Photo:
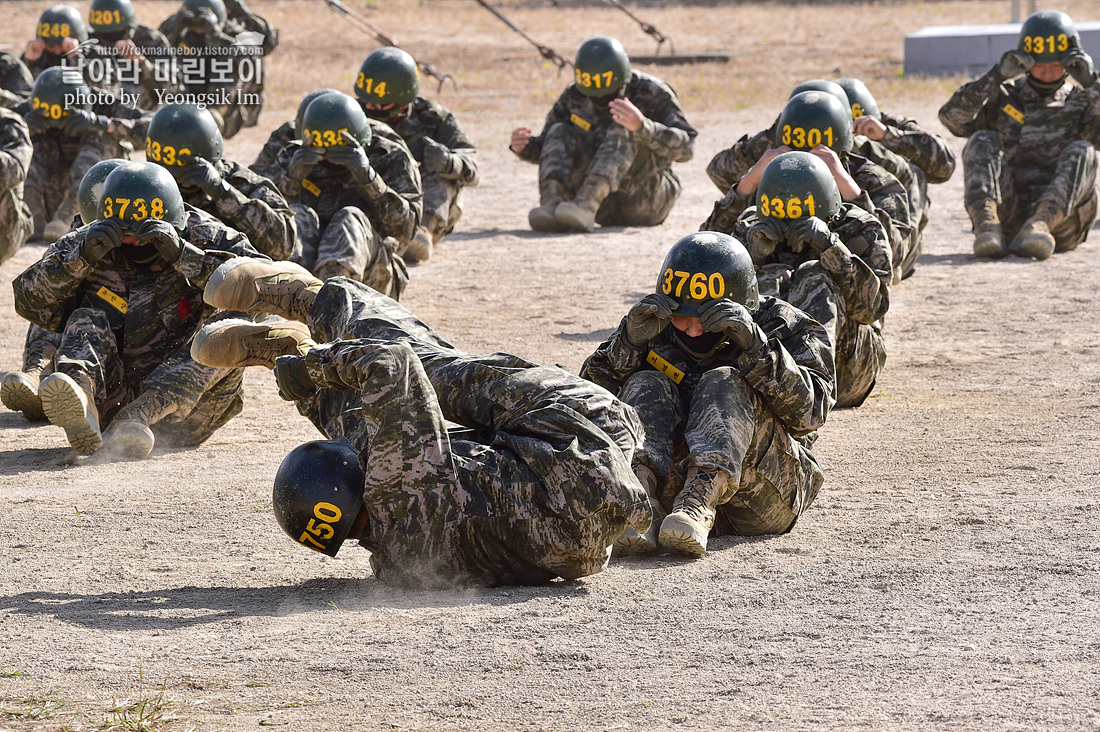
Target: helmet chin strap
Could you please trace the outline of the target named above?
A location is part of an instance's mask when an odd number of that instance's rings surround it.
[[[1058,90],[1065,82],[1067,74],[1063,74],[1060,78],[1052,82],[1044,82],[1039,80],[1030,74],[1027,74],[1027,83],[1036,91],[1044,95],[1048,95]]]

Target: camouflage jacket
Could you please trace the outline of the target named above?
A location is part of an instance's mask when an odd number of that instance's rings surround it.
[[[181,189],[185,202],[212,215],[245,234],[256,250],[276,260],[286,260],[294,249],[296,237],[294,215],[285,198],[272,181],[232,161],[223,159],[214,164],[226,184],[219,195],[213,199],[199,188],[185,190]]]
[[[295,140],[295,129],[294,120],[286,122],[275,130],[271,134],[258,155],[256,161],[248,167],[256,173],[272,180],[277,178],[279,169],[277,165],[279,153],[283,148]],[[373,136],[381,136],[401,145],[405,144],[403,139],[388,125],[382,122],[368,118],[368,123],[371,128]]]
[[[749,353],[730,343],[721,346],[712,356],[699,360],[691,356],[678,345],[677,331],[671,324],[642,348],[630,346],[625,336],[626,318],[605,342],[584,362],[580,375],[616,394],[630,375],[641,370],[657,370],[649,361],[652,353],[683,373],[677,388],[685,404],[690,402],[699,380],[705,372],[718,367],[735,367],[792,435],[803,436],[821,428],[834,402],[835,384],[834,352],[827,331],[818,323],[800,310],[775,297],[763,297],[753,319],[767,338],[758,352]]]
[[[956,168],[956,156],[942,137],[927,131],[911,118],[894,116],[883,113],[881,120],[886,127],[886,136],[880,141],[881,145],[904,158],[924,171],[928,183],[938,184],[948,181]]]
[[[446,147],[452,155],[451,169],[440,174],[445,179],[454,181],[461,186],[476,186],[479,177],[476,155],[476,148],[460,127],[453,114],[436,102],[418,97],[409,105],[407,114],[390,122],[396,133],[401,135],[418,164],[423,162],[424,138],[428,138]]]
[[[697,131],[689,124],[673,90],[658,78],[634,70],[631,80],[622,92],[645,116],[643,127],[632,135],[659,160],[667,167],[674,162],[687,162],[692,158]],[[571,85],[559,96],[546,118],[543,130],[540,135],[530,137],[527,145],[519,155],[521,159],[534,163],[539,163],[544,135],[554,123],[568,123],[588,126],[600,134],[614,123],[611,119],[609,108],[598,104]]]
[[[189,19],[179,10],[160,24],[159,30],[168,40],[172,46],[213,46],[226,47],[235,44],[236,36],[245,31],[257,33],[263,36],[262,46],[265,54],[274,49],[279,41],[278,30],[270,23],[260,16],[248,10],[240,0],[226,0],[227,20],[216,38],[204,39],[201,35],[189,33]]]
[[[1026,76],[1011,82],[1000,82],[993,69],[978,79],[959,88],[939,112],[940,121],[956,136],[967,137],[980,130],[990,130],[1000,136],[1005,152],[1004,164],[1013,174],[1017,181],[1025,185],[1049,181],[1054,173],[1058,157],[1067,144],[1077,140],[1086,140],[1096,145],[1098,141],[1097,126],[1100,115],[1100,86],[1095,85],[1088,90],[1066,83],[1051,94],[1042,94],[1029,84]]]
[[[93,45],[86,48],[84,55],[88,61],[98,59],[110,69],[110,79],[106,80],[116,94],[120,90],[138,98],[137,109],[152,112],[160,106],[158,91],[173,93],[179,91],[177,69],[173,69],[170,53],[171,45],[166,37],[158,30],[139,24],[130,38],[144,56],[144,60],[135,61],[133,68],[128,65],[116,69],[113,65],[115,58],[113,44]],[[103,82],[89,79],[89,84],[102,85]],[[125,76],[120,81],[116,76]]]
[[[38,59],[32,60],[28,59],[25,52],[21,54],[19,59],[24,66],[29,70],[33,78],[37,79],[41,72],[49,68],[62,65],[62,56],[44,49]]]
[[[147,373],[187,342],[213,310],[203,302],[203,288],[208,278],[219,265],[234,256],[260,256],[250,245],[246,237],[206,214],[188,206],[186,230],[180,236],[186,241],[180,260],[172,266],[163,260],[148,267],[136,267],[117,248],[93,265],[81,258],[81,248],[88,226],[70,232],[46,249],[42,258],[14,279],[15,308],[19,315],[48,331],[60,332],[74,309],[88,307],[103,311],[115,330],[120,354],[129,371]],[[121,309],[111,302],[125,302]]]
[[[0,199],[7,197],[9,192],[14,190],[17,201],[22,201],[22,187],[26,179],[33,151],[32,144],[26,124],[21,116],[5,108],[0,107]],[[0,224],[0,230],[9,231]]]
[[[34,78],[28,68],[16,57],[8,53],[0,51],[0,107],[11,109],[30,98],[33,88]]]
[[[359,207],[364,211],[381,236],[391,236],[402,242],[410,241],[421,219],[423,211],[421,179],[417,165],[405,145],[380,137],[373,137],[366,149],[367,156],[377,175],[368,185],[357,184],[345,168],[321,162],[300,182],[286,175],[290,161],[301,144],[296,140],[283,147],[277,158],[275,181],[289,203],[306,205],[316,211],[323,228],[337,211],[346,206]]]
[[[783,241],[770,253],[756,252],[748,237],[748,230],[761,219],[753,206],[747,209],[737,223],[732,233],[746,244],[757,268],[772,264],[782,264],[793,270],[808,261],[818,260],[838,286],[842,294],[848,319],[858,324],[870,324],[883,318],[889,308],[890,285],[892,278],[892,253],[882,225],[875,217],[856,205],[844,203],[839,215],[828,222],[829,228],[840,240],[842,244],[833,246],[820,253],[807,246],[800,251],[793,250]]]

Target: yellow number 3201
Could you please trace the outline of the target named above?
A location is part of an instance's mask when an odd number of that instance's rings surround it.
[[[700,300],[720,298],[724,295],[725,282],[720,273],[716,272],[709,275],[700,272],[694,273],[683,271],[675,271],[668,267],[664,274],[664,280],[662,284],[662,293],[676,297],[682,297],[685,284],[688,288],[688,293],[693,300]]]

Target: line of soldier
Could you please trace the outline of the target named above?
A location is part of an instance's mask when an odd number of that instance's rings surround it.
[[[459,182],[477,182],[472,150],[460,157],[428,134],[414,166],[399,129],[419,106],[440,118],[444,111],[407,92],[416,64],[398,49],[381,49],[364,62],[353,98],[325,89],[304,99],[295,121],[275,131],[256,165],[273,183],[221,158],[217,120],[195,108],[171,105],[156,112],[148,127],[147,164],[103,161],[82,179],[82,218],[15,282],[17,310],[46,338],[58,337],[35,396],[79,452],[95,452],[105,440],[116,455],[145,457],[157,436],[175,444],[197,444],[240,410],[242,368],[272,367],[280,392],[329,439],[296,447],[279,468],[274,489],[275,516],[292,540],[332,556],[349,537],[368,549],[378,578],[411,586],[534,583],[598,573],[611,556],[650,553],[661,547],[695,558],[705,553],[710,535],[789,532],[824,482],[811,448],[832,407],[862,404],[886,361],[881,331],[892,285],[913,272],[928,211],[927,184],[948,179],[955,159],[944,142],[907,119],[882,114],[865,86],[853,79],[808,82],[795,89],[774,126],[716,155],[707,172],[725,194],[701,229],[671,246],[652,293],[631,308],[612,335],[585,362],[579,377],[506,354],[475,356],[456,349],[398,303],[406,254],[423,223],[425,252],[457,221]],[[1091,108],[1095,75],[1068,16],[1047,10],[1025,21],[1018,46],[980,80],[964,86],[940,112],[949,130],[974,133],[963,159],[978,256],[1014,253],[1039,259],[1077,244],[1095,215],[1095,155],[1090,140],[1058,140],[1048,126],[1060,101],[1075,121]],[[514,153],[540,165],[540,203],[528,220],[540,231],[591,230],[599,224],[654,225],[664,220],[681,190],[671,162],[690,159],[695,135],[667,84],[632,69],[619,42],[601,36],[578,50],[575,82],[558,99],[540,136],[520,127],[510,138]],[[433,172],[452,185],[439,191],[436,221],[420,214],[420,190],[401,193],[383,162],[399,160],[407,182]],[[1015,152],[1037,132],[1046,133],[1046,181]],[[992,253],[991,239],[1002,241],[998,213],[1023,223],[1010,245]],[[259,205],[237,220],[222,195]],[[972,187],[986,196],[978,219],[970,200]]]

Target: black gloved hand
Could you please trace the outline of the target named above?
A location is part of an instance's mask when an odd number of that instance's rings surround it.
[[[345,167],[356,181],[361,184],[371,183],[377,175],[370,163],[367,155],[361,143],[353,136],[345,132],[342,136],[344,144],[325,148],[324,159],[337,165]]]
[[[1096,82],[1096,78],[1093,63],[1091,58],[1082,48],[1072,47],[1061,56],[1061,62],[1069,74],[1084,88],[1089,88]]]
[[[190,23],[190,28],[196,32],[204,34],[209,38],[216,36],[219,32],[217,15],[210,8],[203,8],[195,14],[194,20]]]
[[[62,118],[60,128],[67,136],[78,137],[91,131],[106,128],[109,124],[108,118],[96,114],[88,110],[78,109],[70,109],[67,115]]]
[[[295,401],[309,397],[317,391],[317,387],[310,378],[306,365],[304,356],[284,355],[277,358],[274,371],[280,398],[289,401]]]
[[[1015,49],[1004,52],[995,69],[997,77],[1003,81],[1009,81],[1018,77],[1028,72],[1035,63],[1034,59],[1029,55]]]
[[[176,179],[180,188],[198,188],[212,198],[222,192],[222,185],[223,179],[214,165],[200,156],[187,156],[183,169],[178,174]]]
[[[646,296],[631,308],[626,317],[625,334],[628,344],[636,348],[641,348],[663,331],[670,321],[674,312],[678,307],[678,303],[670,297],[659,293],[655,293]]]
[[[811,216],[795,223],[791,228],[788,235],[788,243],[793,251],[803,251],[807,246],[814,251],[820,253],[839,242],[839,238],[835,236],[823,219]]]
[[[296,181],[302,181],[325,156],[325,148],[311,145],[302,145],[293,155],[288,165],[287,172],[288,177]]]
[[[28,127],[29,134],[33,135],[37,135],[42,133],[49,129],[50,125],[50,121],[42,114],[37,110],[32,109],[25,113],[24,120]]]
[[[117,219],[109,218],[91,223],[85,231],[84,240],[80,246],[80,256],[86,262],[93,265],[97,263],[112,250],[122,246],[123,232]]]
[[[713,300],[699,309],[699,325],[709,332],[722,333],[743,350],[749,350],[763,342],[762,333],[752,318],[752,315],[745,306],[726,297]]]
[[[439,173],[449,173],[451,169],[451,159],[452,155],[447,147],[425,137],[423,152],[423,158],[422,167],[429,171]]]
[[[135,233],[140,245],[153,244],[162,258],[171,263],[179,261],[183,247],[183,242],[180,238],[179,233],[172,224],[161,219],[153,218],[147,218],[137,226]]]
[[[762,264],[784,238],[783,228],[779,221],[770,218],[760,217],[757,222],[751,225],[746,232],[747,248],[754,264],[758,265]]]

